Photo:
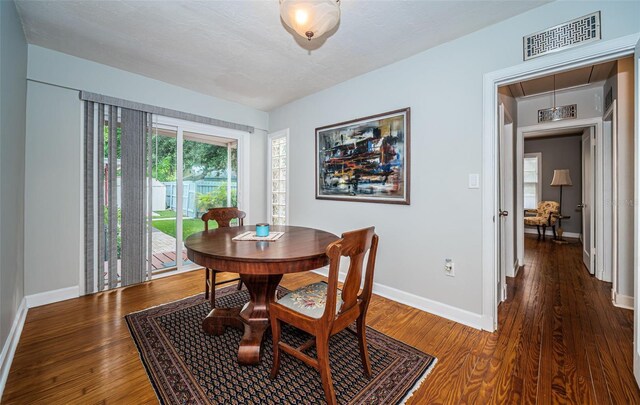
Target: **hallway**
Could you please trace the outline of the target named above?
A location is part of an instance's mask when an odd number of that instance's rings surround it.
[[[521,402],[545,404],[552,403],[614,403],[623,404],[640,403],[640,392],[634,380],[632,369],[633,331],[633,311],[614,307],[611,303],[610,292],[611,284],[600,281],[588,274],[582,262],[582,247],[577,241],[564,245],[558,245],[549,240],[539,241],[534,237],[525,237],[525,266],[515,279],[509,280],[509,298],[499,307],[500,335],[509,334],[503,367],[503,373],[511,375],[503,388],[509,403]]]

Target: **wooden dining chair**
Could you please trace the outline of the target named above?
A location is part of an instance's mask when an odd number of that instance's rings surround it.
[[[208,224],[210,220],[216,221],[219,228],[230,227],[230,222],[234,219],[238,219],[238,226],[243,226],[243,221],[246,216],[246,213],[233,207],[225,207],[221,208],[210,208],[207,213],[203,214],[201,218],[204,223],[205,232],[209,230]],[[242,287],[242,282],[240,278],[236,278],[219,282],[216,282],[216,274],[219,272],[214,269],[205,268],[205,299],[210,299],[211,308],[215,308],[215,287],[218,285],[226,284],[231,282],[238,281],[237,289],[240,290]]]
[[[361,359],[366,376],[371,378],[371,367],[367,348],[365,319],[372,292],[373,279],[378,240],[373,227],[344,233],[341,238],[327,246],[326,253],[330,260],[328,283],[320,282],[312,284],[289,293],[270,305],[270,316],[273,339],[274,360],[270,378],[276,378],[279,370],[281,350],[302,361],[320,372],[323,387],[328,405],[336,404],[336,395],[333,386],[329,361],[329,340],[331,336],[343,330],[356,321],[357,327],[356,333],[358,340]],[[311,334],[313,338],[296,348],[280,341],[282,321]],[[350,258],[350,265],[342,289],[338,290],[338,276],[342,255]],[[303,353],[315,344],[317,351],[317,360]],[[363,273],[363,263],[366,252],[369,252],[365,275]],[[362,291],[359,289],[364,275],[364,285]]]

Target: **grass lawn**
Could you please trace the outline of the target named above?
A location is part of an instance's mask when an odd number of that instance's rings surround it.
[[[195,218],[189,219],[183,219],[183,240],[190,235],[196,232],[204,231],[204,223],[201,219]],[[166,234],[171,236],[176,237],[176,220],[153,220],[152,223],[153,227]],[[217,227],[217,225],[213,220],[209,225],[209,229],[213,229]]]
[[[161,210],[157,211],[154,211],[154,213],[160,215],[158,216],[153,216],[153,218],[176,218],[176,212],[172,210]]]

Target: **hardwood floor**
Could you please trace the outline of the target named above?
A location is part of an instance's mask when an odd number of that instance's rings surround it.
[[[368,325],[438,357],[438,365],[408,403],[478,404],[555,403],[640,404],[640,393],[632,373],[632,311],[615,308],[610,301],[610,284],[601,282],[588,275],[581,262],[581,246],[576,243],[561,245],[526,237],[526,266],[509,284],[509,297],[500,307],[499,332],[491,335],[374,295],[369,311]],[[125,314],[202,292],[203,288],[203,270],[157,280],[136,286],[30,309],[2,400],[2,404],[115,403],[139,404],[157,402],[155,395],[123,318]],[[285,276],[282,285],[293,288],[321,278],[313,273]]]

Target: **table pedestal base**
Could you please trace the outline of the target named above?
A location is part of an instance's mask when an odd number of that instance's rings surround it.
[[[228,308],[214,308],[202,322],[202,327],[205,333],[216,335],[222,334],[227,326],[245,330],[238,352],[238,363],[248,365],[259,363],[262,339],[265,331],[269,328],[269,304],[275,301],[277,287],[282,278],[281,274],[276,275],[244,275],[240,276],[250,295],[250,301],[242,307]]]

